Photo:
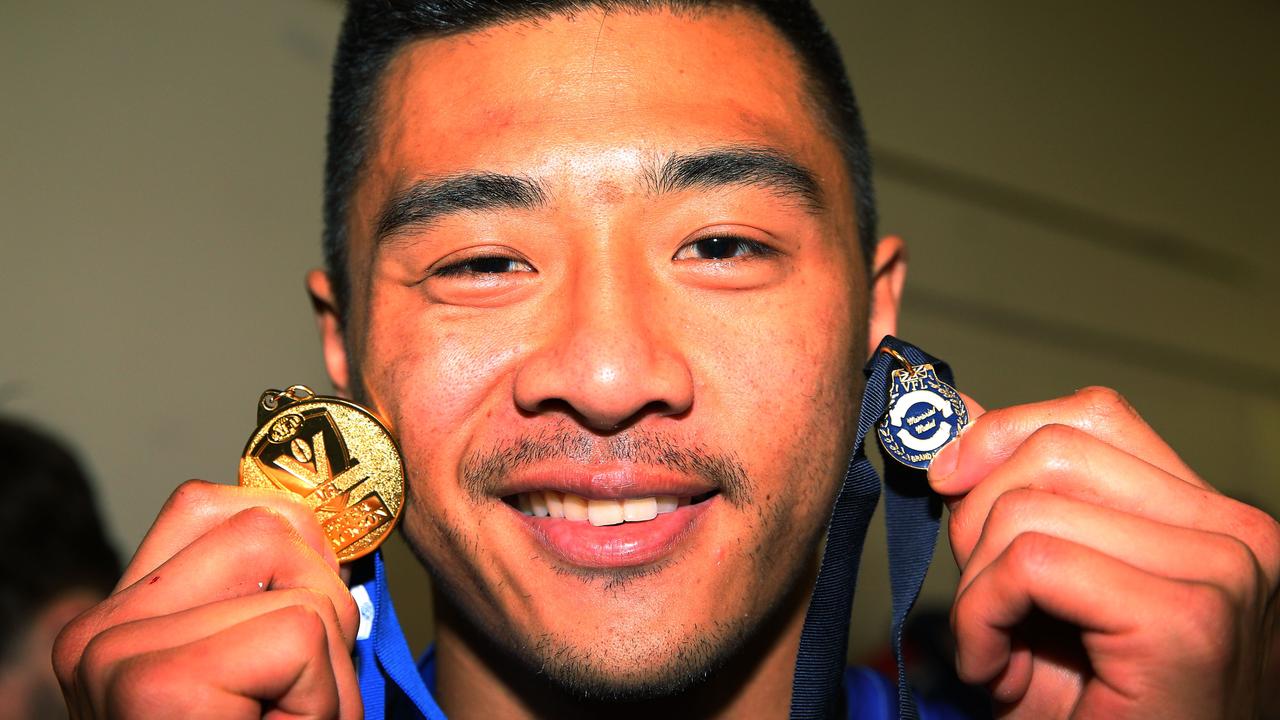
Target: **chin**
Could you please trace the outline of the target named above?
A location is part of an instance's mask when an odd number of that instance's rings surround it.
[[[562,638],[548,633],[527,646],[520,659],[526,668],[535,669],[539,677],[570,696],[583,700],[607,703],[645,702],[678,696],[703,683],[738,653],[752,629],[744,618],[733,623],[717,621],[696,625],[689,631],[668,630],[664,632],[628,631],[612,635],[603,627],[599,642],[583,645],[566,643]]]

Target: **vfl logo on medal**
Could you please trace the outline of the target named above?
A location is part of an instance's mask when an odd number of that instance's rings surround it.
[[[393,519],[392,513],[377,490],[365,483],[370,477],[357,458],[352,457],[332,416],[323,406],[290,411],[275,420],[269,430],[266,443],[262,443],[250,454],[258,469],[276,486],[296,496],[315,513],[335,552],[341,551]]]
[[[954,437],[967,423],[967,412],[963,402],[956,391],[938,378],[933,367],[927,364],[913,367],[912,371],[896,370],[892,373],[888,412],[878,425],[877,433],[886,452],[903,464],[920,469],[927,469],[935,454]]]

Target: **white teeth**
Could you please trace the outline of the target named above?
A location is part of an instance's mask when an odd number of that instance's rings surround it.
[[[654,519],[658,515],[672,512],[691,503],[691,498],[687,496],[662,495],[637,498],[595,500],[568,493],[562,493],[548,490],[520,493],[515,496],[515,504],[523,514],[538,517],[562,518],[577,521],[588,521],[597,526],[615,525],[625,522],[642,522]]]
[[[533,492],[529,494],[533,515],[539,517],[548,517],[549,512],[544,494],[541,492]]]
[[[550,517],[557,518],[565,518],[565,513],[563,503],[563,496],[561,493],[552,491],[545,491],[544,494]]]
[[[623,500],[622,507],[624,521],[633,522],[651,520],[657,516],[657,503],[654,497],[646,498],[630,498]]]
[[[587,505],[589,522],[595,526],[602,526],[619,524],[625,521],[622,502],[617,500],[603,500],[589,499]]]
[[[588,521],[588,504],[586,499],[580,496],[567,493],[563,497],[563,504],[564,517],[569,520],[582,521]]]

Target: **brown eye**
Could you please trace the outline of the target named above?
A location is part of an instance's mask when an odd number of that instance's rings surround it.
[[[523,261],[508,257],[500,256],[482,256],[468,259],[439,268],[432,273],[434,276],[441,277],[484,275],[490,275],[517,272],[529,272],[534,269]]]
[[[740,237],[728,236],[710,236],[691,242],[680,249],[675,256],[676,260],[690,259],[725,260],[742,257],[772,254],[772,249],[759,242]]]

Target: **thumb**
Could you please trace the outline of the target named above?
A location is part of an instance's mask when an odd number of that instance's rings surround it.
[[[933,489],[946,497],[949,506],[962,496],[948,496],[939,490],[958,465],[960,456],[962,439],[965,432],[985,411],[982,405],[965,393],[957,391],[965,405],[968,416],[968,423],[962,427],[956,437],[941,449],[931,463],[928,472],[928,478],[930,485]]]

